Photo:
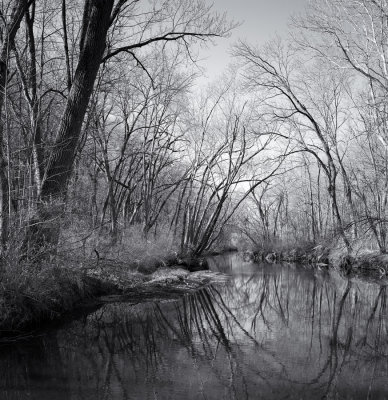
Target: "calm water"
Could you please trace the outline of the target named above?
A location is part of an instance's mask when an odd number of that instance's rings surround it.
[[[231,274],[230,282],[225,287],[211,287],[177,301],[141,304],[135,306],[121,305],[104,307],[93,314],[46,335],[13,347],[0,347],[0,399],[206,399],[310,399],[314,398],[357,399],[388,399],[387,287],[358,280],[346,280],[332,272],[314,271],[287,265],[257,265],[243,262],[238,254],[211,258],[211,269]]]

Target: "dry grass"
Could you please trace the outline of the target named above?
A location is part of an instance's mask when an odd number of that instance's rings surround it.
[[[90,227],[82,225],[79,221],[77,225],[72,225],[62,231],[61,240],[61,249],[57,254],[67,257],[71,254],[72,258],[97,261],[97,259],[124,264],[130,269],[135,270],[140,268],[141,272],[146,272],[147,265],[152,273],[157,265],[163,264],[164,260],[174,257],[177,253],[178,247],[169,233],[167,228],[160,228],[156,236],[152,234],[145,238],[140,225],[135,225],[122,229],[115,242],[109,233],[107,227],[91,230]]]
[[[7,259],[3,259],[0,281],[0,329],[2,334],[21,331],[27,328],[36,329],[43,320],[52,320],[57,318],[65,312],[73,308],[76,302],[87,296],[88,289],[83,282],[82,275],[71,273],[60,265],[41,265],[39,269],[32,265]]]
[[[62,233],[61,244],[55,255],[46,256],[38,264],[30,257],[22,257],[22,245],[17,238],[24,235],[16,235],[7,253],[3,255],[0,261],[0,337],[38,328],[41,323],[57,319],[67,312],[74,309],[82,300],[97,296],[107,288],[99,286],[103,280],[101,270],[106,269],[109,274],[116,271],[112,266],[119,267],[121,274],[129,280],[145,273],[149,274],[155,271],[158,267],[166,264],[165,259],[174,258],[175,247],[172,240],[168,234],[162,234],[155,238],[151,236],[146,240],[142,234],[140,227],[132,227],[123,231],[117,241],[113,243],[109,236],[100,231],[90,231],[81,223],[68,226]],[[89,268],[100,270],[100,275],[94,280],[92,275],[86,273]]]
[[[57,319],[65,313],[73,309],[82,300],[95,295],[97,288],[92,285],[90,280],[86,280],[84,275],[80,270],[77,274],[78,264],[74,265],[74,261],[69,258],[64,259],[52,254],[48,251],[40,251],[41,256],[38,263],[36,258],[23,254],[23,245],[15,234],[15,238],[7,250],[0,259],[0,336],[5,336],[27,330],[38,329],[41,323]]]

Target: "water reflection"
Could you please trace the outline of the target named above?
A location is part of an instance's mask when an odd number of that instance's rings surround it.
[[[177,301],[143,304],[131,307],[125,305],[107,306],[63,329],[13,348],[0,348],[0,399],[177,399],[338,398],[361,398],[382,399],[388,397],[388,380],[387,287],[358,280],[347,280],[333,272],[308,270],[290,265],[257,265],[246,262],[237,254],[227,257],[216,257],[210,260],[211,269],[230,273],[233,277],[225,287],[210,287]]]

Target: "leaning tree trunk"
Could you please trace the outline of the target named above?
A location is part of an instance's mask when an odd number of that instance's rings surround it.
[[[63,115],[60,122],[56,139],[53,149],[48,161],[41,192],[41,196],[38,207],[37,215],[28,228],[26,241],[30,249],[34,252],[40,248],[51,250],[57,246],[60,226],[59,219],[63,214],[69,180],[71,175],[81,133],[81,128],[105,48],[107,32],[109,27],[111,14],[114,0],[86,0],[80,44],[80,56]]]

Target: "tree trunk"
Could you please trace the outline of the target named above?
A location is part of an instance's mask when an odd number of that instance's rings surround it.
[[[338,206],[336,190],[336,175],[329,177],[329,186],[328,191],[332,201],[332,208],[333,212],[334,224],[337,232],[343,240],[346,246],[348,254],[351,254],[352,250],[351,244],[345,232],[340,212]]]
[[[104,52],[107,33],[110,22],[110,17],[114,0],[90,0],[85,2],[85,6],[81,41],[80,56],[63,115],[61,119],[54,147],[48,161],[42,187],[37,217],[33,222],[27,234],[27,240],[33,241],[32,246],[37,247],[47,246],[53,248],[57,245],[60,225],[58,219],[63,215],[68,184],[70,179],[81,133],[82,124],[84,119],[89,101]]]

